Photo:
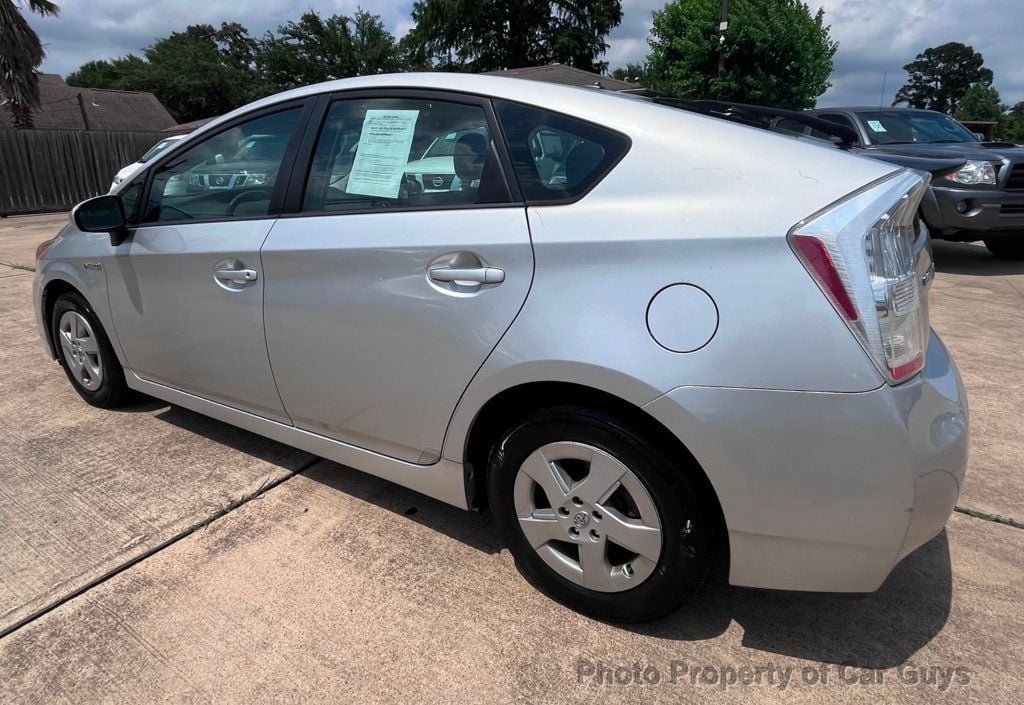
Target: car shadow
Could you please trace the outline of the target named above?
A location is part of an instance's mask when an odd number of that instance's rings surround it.
[[[738,588],[727,585],[724,570],[713,576],[690,602],[676,613],[656,622],[628,627],[632,631],[665,639],[698,641],[719,636],[734,621],[743,628],[742,646],[770,653],[824,663],[874,669],[891,668],[904,663],[941,631],[949,616],[952,599],[952,574],[947,536],[944,532],[900,563],[879,590],[869,595],[851,597]]]
[[[938,272],[954,274],[981,276],[1000,276],[1024,274],[1024,261],[1005,260],[996,258],[980,243],[963,243],[933,240],[933,258]]]
[[[742,646],[755,650],[822,663],[876,669],[892,668],[904,663],[941,631],[948,618],[952,599],[952,574],[947,536],[944,532],[903,560],[877,592],[858,598],[729,587],[724,566],[718,566],[698,593],[680,610],[657,621],[635,625],[611,625],[619,629],[666,640],[698,642],[721,636],[734,621],[743,628]],[[155,417],[266,461],[300,472],[305,478],[393,513],[398,521],[412,521],[484,553],[493,555],[504,549],[489,515],[467,512],[357,470],[311,456],[300,462],[300,451],[173,405],[155,404],[168,407]],[[146,404],[126,410],[151,411]]]
[[[744,629],[743,646],[764,652],[825,663],[875,669],[891,668],[904,663],[941,631],[948,618],[952,599],[952,576],[949,549],[945,531],[902,561],[879,590],[867,596],[850,597],[729,587],[724,566],[719,566],[694,598],[676,613],[648,624],[611,626],[665,640],[700,641],[720,637],[734,621]],[[504,548],[488,515],[469,513],[355,470],[325,461],[302,473],[309,478],[439,532],[477,550],[493,555]]]

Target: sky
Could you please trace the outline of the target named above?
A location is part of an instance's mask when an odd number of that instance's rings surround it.
[[[901,68],[923,49],[950,41],[964,42],[982,53],[1005,103],[1013,104],[1024,99],[1024,63],[1020,49],[1020,32],[1024,24],[1024,0],[806,0],[813,10],[824,6],[832,37],[840,42],[830,88],[818,101],[818,106],[889,103],[907,76]],[[381,16],[385,25],[399,38],[411,28],[411,3],[380,0],[119,0],[55,0],[63,8],[60,18],[29,17],[48,54],[42,70],[66,75],[86,61],[137,53],[156,39],[191,24],[239,21],[257,36],[313,8],[324,15],[337,13],[350,14],[359,6]],[[660,9],[666,0],[623,0],[624,22],[609,35],[610,48],[604,58],[612,68],[645,58],[653,10]]]

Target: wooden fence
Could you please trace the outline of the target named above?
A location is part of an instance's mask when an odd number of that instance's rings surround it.
[[[105,193],[109,190],[114,174],[126,165],[136,160],[165,135],[159,132],[125,132],[69,130],[30,130],[0,129],[0,216],[16,214],[66,210],[87,198]]]

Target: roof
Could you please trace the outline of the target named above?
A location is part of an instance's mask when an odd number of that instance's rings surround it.
[[[227,121],[257,109],[311,96],[349,90],[364,89],[430,89],[444,91],[473,93],[484,96],[503,98],[534,105],[541,105],[551,110],[572,113],[583,111],[599,121],[612,104],[617,108],[632,105],[639,107],[662,109],[631,93],[574,85],[566,85],[500,76],[454,72],[408,72],[391,74],[379,74],[340,79],[303,86],[260,99],[216,118],[193,131],[190,137],[208,132]]]
[[[164,132],[176,135],[184,135],[216,119],[216,117],[208,117],[179,124],[166,128],[162,131]]]
[[[60,75],[53,74],[39,74],[41,108],[33,111],[33,122],[36,129],[106,130],[121,131],[159,131],[176,124],[174,118],[152,93],[144,92],[83,88],[68,86]],[[0,106],[0,127],[14,127],[9,106]],[[79,93],[83,97],[80,105],[78,98]]]
[[[591,86],[598,84],[605,89],[617,91],[643,89],[640,84],[622,80],[558,63],[546,65],[484,72],[485,75],[504,76],[566,85],[581,86]]]

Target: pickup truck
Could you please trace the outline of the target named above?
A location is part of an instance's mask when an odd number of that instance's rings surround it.
[[[844,107],[809,110],[808,115],[848,128],[856,135],[849,150],[871,157],[933,172],[931,186],[921,203],[921,215],[933,238],[964,242],[982,240],[994,256],[1009,259],[1024,260],[1024,148],[1008,143],[983,142],[953,118],[935,111],[909,108]],[[814,129],[805,125],[793,124],[801,133],[816,136]],[[940,168],[943,161],[962,163],[947,169]],[[786,128],[791,124],[781,119],[775,126]]]

